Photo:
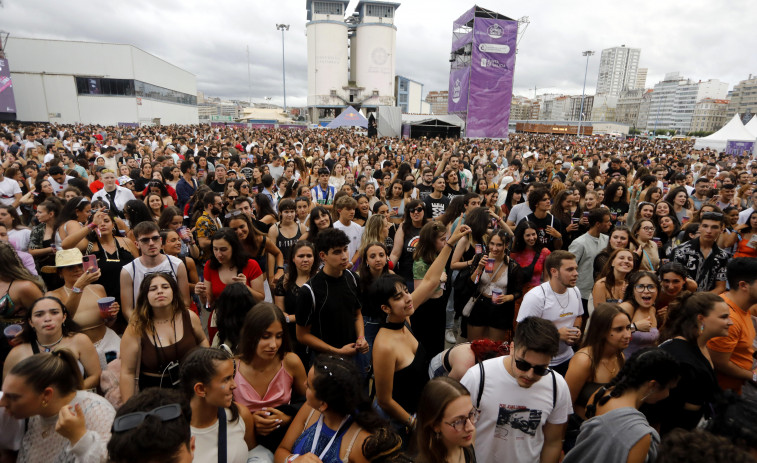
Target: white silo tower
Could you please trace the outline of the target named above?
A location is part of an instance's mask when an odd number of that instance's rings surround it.
[[[345,13],[349,0],[306,0],[307,16],[306,30],[308,51],[308,97],[307,102],[311,121],[315,122],[325,118],[329,119],[336,115],[328,111],[343,107],[349,102],[348,80],[349,67],[348,58],[348,25],[345,21]]]
[[[360,0],[355,9],[356,24],[352,25],[353,31],[351,35],[350,92],[349,99],[367,110],[381,106],[395,106],[395,100],[396,34],[397,29],[394,23],[395,11],[401,4],[389,2]]]

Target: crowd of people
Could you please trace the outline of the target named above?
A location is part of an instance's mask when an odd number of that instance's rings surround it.
[[[345,129],[254,129],[208,125],[141,128],[0,123],[0,358],[3,364],[0,461],[35,462],[407,462],[650,462],[757,461],[757,335],[757,163],[748,155],[694,150],[691,141],[514,134],[507,140],[370,138]]]

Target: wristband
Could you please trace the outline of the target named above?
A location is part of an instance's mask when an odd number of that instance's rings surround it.
[[[637,328],[635,323],[631,323],[630,328],[632,333],[638,331],[638,328]]]
[[[454,249],[455,245],[449,242],[447,242],[444,244],[448,246],[452,249]]]
[[[73,294],[81,294],[83,290],[74,286],[73,286],[71,290]]]
[[[299,454],[291,454],[285,459],[285,463],[290,463],[300,456]]]
[[[93,222],[87,225],[88,228],[92,230],[96,228],[97,226],[98,225]]]

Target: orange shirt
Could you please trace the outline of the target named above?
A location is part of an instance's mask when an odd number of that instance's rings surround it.
[[[753,344],[756,333],[749,313],[743,310],[727,297],[727,293],[723,293],[720,295],[728,305],[730,310],[730,317],[733,323],[729,328],[729,336],[712,338],[706,346],[713,351],[724,353],[731,352],[730,360],[739,367],[748,370],[752,370],[754,349]],[[719,385],[723,390],[730,389],[740,394],[744,380],[724,375],[718,372],[717,376]]]

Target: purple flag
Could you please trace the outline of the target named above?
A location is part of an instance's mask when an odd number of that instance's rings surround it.
[[[5,113],[16,113],[16,107],[9,67],[7,59],[0,59],[0,112]]]
[[[452,69],[450,72],[450,77],[448,99],[448,113],[464,112],[467,111],[468,105],[468,100],[470,77],[471,69],[470,66],[458,69]]]
[[[513,82],[518,25],[517,21],[504,20],[476,17],[474,21],[474,35],[466,133],[468,137],[504,138],[508,137],[508,128]]]

